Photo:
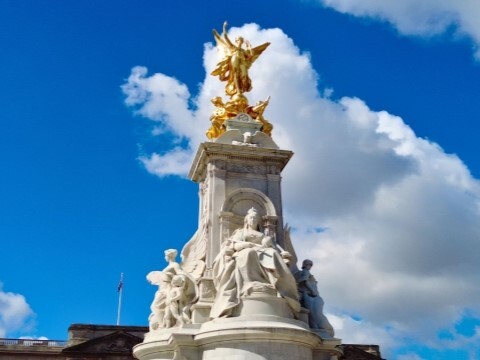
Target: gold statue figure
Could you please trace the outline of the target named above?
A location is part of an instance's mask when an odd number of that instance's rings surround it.
[[[213,34],[218,46],[224,50],[224,57],[217,65],[211,75],[218,76],[221,81],[226,81],[227,83],[225,88],[226,94],[232,97],[236,95],[240,95],[252,89],[251,81],[248,74],[249,69],[253,63],[270,44],[269,42],[265,43],[254,48],[252,48],[249,42],[245,41],[245,49],[243,48],[244,40],[242,37],[237,37],[234,45],[227,35],[227,21],[223,26],[223,31],[221,36],[214,28]]]
[[[271,136],[271,132],[273,128],[272,124],[266,120],[263,116],[263,113],[268,105],[269,104],[270,96],[264,101],[258,101],[255,106],[251,106],[247,107],[246,112],[249,115],[254,119],[261,122],[263,125],[261,131],[268,135],[269,136]]]
[[[214,139],[220,136],[225,130],[224,125],[224,121],[237,115],[237,112],[232,107],[233,104],[229,103],[225,104],[220,96],[212,98],[211,101],[215,107],[215,109],[210,118],[212,124],[211,125],[206,134],[210,140]]]
[[[268,121],[264,119],[263,114],[269,102],[270,97],[264,101],[258,101],[255,106],[249,106],[247,98],[243,94],[250,91],[252,88],[251,80],[248,73],[249,68],[270,44],[269,42],[265,43],[254,48],[251,47],[250,43],[241,37],[237,37],[234,45],[227,35],[227,22],[224,22],[223,29],[221,36],[214,28],[213,33],[218,47],[223,50],[224,57],[216,66],[211,75],[219,77],[220,81],[226,81],[225,92],[231,99],[225,103],[220,96],[214,97],[211,101],[215,108],[210,118],[211,122],[211,126],[206,133],[207,137],[211,140],[215,139],[225,132],[225,126],[224,122],[235,117],[241,113],[245,113],[263,124],[261,131],[270,136],[273,127]]]

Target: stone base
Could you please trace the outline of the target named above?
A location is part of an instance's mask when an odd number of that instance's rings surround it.
[[[206,322],[209,320],[210,311],[212,306],[210,302],[198,302],[191,307],[192,315],[192,322],[198,324]]]
[[[168,359],[175,360],[219,360],[223,359],[242,360],[290,360],[294,359],[311,360],[331,360],[338,359],[342,352],[337,348],[341,343],[340,339],[323,338],[316,333],[309,330],[307,325],[301,321],[269,315],[260,315],[256,316],[245,316],[217,319],[201,324],[186,325],[180,328],[163,329],[150,332],[146,334],[144,342],[134,347],[133,352],[134,356],[140,360]]]
[[[276,295],[276,291],[270,294],[263,291],[253,291],[249,296],[243,297],[241,303],[234,313],[234,317],[241,316],[269,315],[283,317],[289,319],[294,319],[294,314],[284,299]]]

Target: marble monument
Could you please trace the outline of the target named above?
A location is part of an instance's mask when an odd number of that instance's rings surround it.
[[[177,249],[165,250],[166,267],[162,270],[149,272],[146,280],[159,287],[153,299],[149,321],[149,330],[143,342],[134,347],[134,356],[140,360],[162,359],[189,360],[245,359],[257,360],[278,359],[335,360],[341,355],[340,340],[335,338],[333,328],[323,313],[323,301],[319,294],[316,281],[310,271],[313,264],[310,260],[303,261],[302,269],[298,269],[295,251],[291,241],[289,228],[284,226],[281,192],[281,172],[293,155],[292,151],[280,149],[272,138],[272,124],[263,117],[270,98],[250,106],[245,95],[253,87],[248,70],[270,43],[253,47],[240,36],[233,43],[228,36],[225,22],[222,34],[214,30],[214,38],[224,54],[212,74],[226,83],[225,90],[227,101],[218,96],[211,100],[215,107],[210,118],[211,125],[206,134],[209,141],[200,144],[188,177],[199,185],[199,228],[181,251],[181,261],[177,262]]]

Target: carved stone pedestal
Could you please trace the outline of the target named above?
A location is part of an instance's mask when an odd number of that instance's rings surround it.
[[[277,295],[276,292],[270,293],[263,291],[253,291],[250,295],[242,297],[242,301],[239,307],[233,314],[233,316],[242,316],[244,317],[249,316],[254,317],[258,315],[267,315],[276,316],[288,319],[294,319],[294,315],[292,311],[285,300]]]
[[[278,360],[328,360],[337,359],[341,354],[341,350],[336,347],[341,344],[339,339],[324,339],[308,329],[307,325],[301,321],[269,315],[259,315],[217,319],[199,325],[187,325],[181,328],[174,328],[154,331],[146,334],[144,343],[135,346],[133,352],[135,357],[141,360],[167,359],[178,360],[269,360],[273,359]]]
[[[292,156],[292,151],[280,150],[270,137],[257,130],[260,125],[244,113],[227,122],[227,130],[214,141],[200,144],[189,175],[190,179],[199,183],[200,211],[198,230],[182,251],[182,264],[175,263],[170,259],[169,265],[161,273],[161,279],[172,277],[171,282],[159,283],[160,288],[151,308],[160,314],[163,308],[171,310],[170,322],[159,322],[166,326],[180,324],[178,310],[183,305],[190,317],[181,327],[163,328],[153,330],[146,334],[144,342],[134,347],[133,354],[138,360],[271,360],[337,360],[341,353],[339,339],[332,338],[334,332],[310,329],[308,316],[314,311],[323,312],[320,308],[299,309],[297,281],[293,274],[297,269],[288,264],[294,253],[288,230],[284,228],[281,194],[281,172]],[[174,284],[174,277],[194,279],[195,287]],[[194,296],[187,290],[194,289]]]

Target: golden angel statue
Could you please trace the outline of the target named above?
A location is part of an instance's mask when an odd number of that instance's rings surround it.
[[[262,132],[263,132],[269,136],[271,136],[271,133],[273,128],[272,124],[265,119],[263,115],[264,112],[269,103],[270,99],[270,95],[265,101],[258,101],[255,106],[248,106],[246,110],[246,113],[252,117],[254,119],[261,122],[262,124]]]
[[[216,96],[211,100],[215,108],[210,118],[211,126],[206,133],[207,137],[213,141],[223,134],[226,130],[226,126],[225,121],[232,119],[242,113],[246,114],[255,121],[262,123],[261,131],[270,136],[272,131],[273,126],[262,116],[269,102],[269,98],[264,101],[258,101],[255,106],[249,106],[248,100],[244,94],[252,89],[252,84],[248,72],[251,66],[270,44],[269,41],[256,47],[252,48],[249,42],[240,37],[236,38],[234,44],[227,35],[227,22],[224,22],[222,34],[220,34],[214,29],[213,34],[217,44],[217,47],[223,51],[223,57],[210,74],[214,76],[218,76],[220,81],[226,81],[225,92],[231,98],[225,102],[220,96]]]
[[[226,94],[233,98],[236,95],[241,96],[252,89],[251,80],[247,72],[253,63],[270,44],[269,42],[265,43],[254,48],[251,47],[250,43],[241,37],[237,37],[234,45],[227,35],[227,21],[223,26],[223,31],[221,35],[214,29],[213,34],[219,48],[223,49],[224,57],[217,65],[211,75],[218,76],[221,81],[226,81],[227,83],[225,88]],[[245,42],[245,49],[243,46]]]

